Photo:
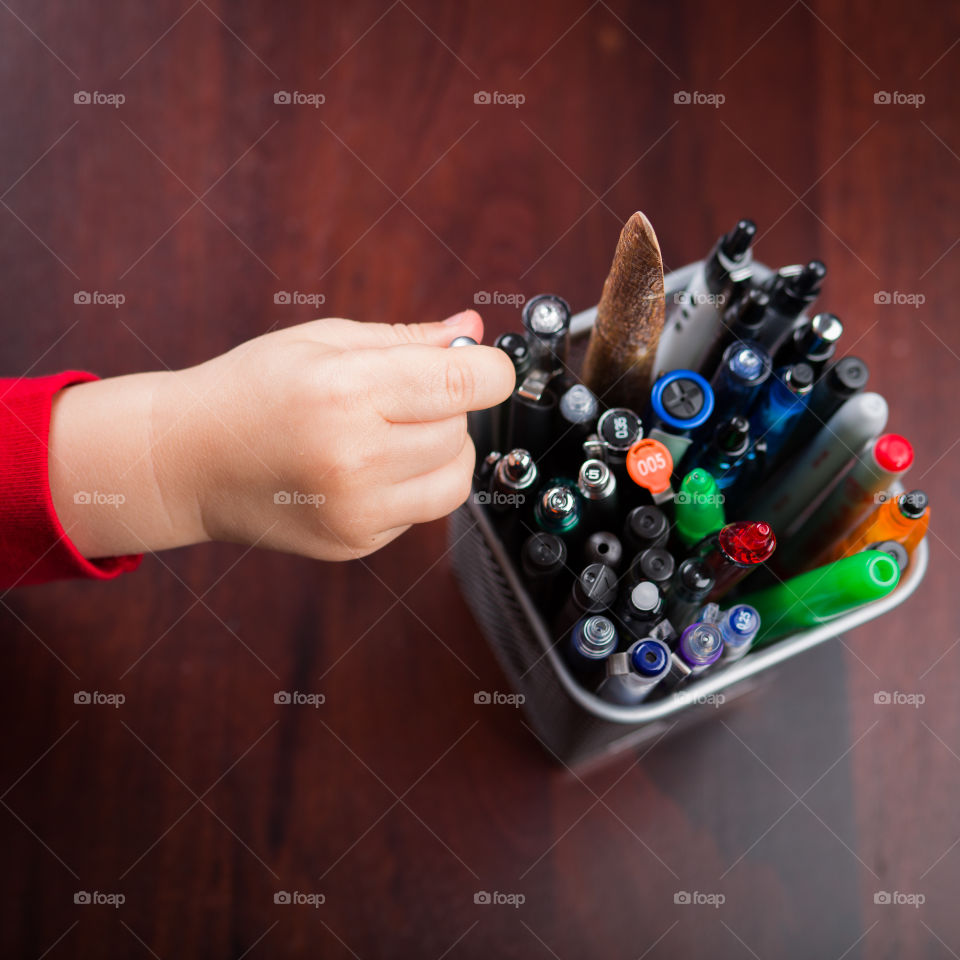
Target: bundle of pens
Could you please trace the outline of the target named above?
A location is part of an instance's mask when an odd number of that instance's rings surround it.
[[[559,296],[539,295],[523,307],[523,333],[505,333],[495,342],[515,364],[518,388],[503,406],[470,416],[479,458],[476,495],[571,672],[585,688],[616,705],[665,696],[705,671],[715,671],[784,636],[816,626],[893,591],[927,529],[930,511],[923,491],[904,492],[900,480],[913,461],[911,445],[901,436],[886,432],[888,405],[879,393],[865,391],[868,368],[858,356],[836,356],[843,325],[832,313],[807,314],[827,272],[819,260],[772,272],[751,259],[755,224],[742,219],[694,269],[686,286],[666,299],[661,252],[649,221],[639,211],[624,225],[577,378],[570,366],[570,309]]]

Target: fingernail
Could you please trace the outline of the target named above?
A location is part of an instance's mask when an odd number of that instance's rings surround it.
[[[443,320],[443,324],[452,326],[461,324],[469,311],[462,311]]]

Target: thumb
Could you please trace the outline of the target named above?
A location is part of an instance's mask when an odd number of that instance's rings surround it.
[[[447,347],[454,338],[462,336],[470,337],[480,343],[483,335],[483,322],[476,310],[468,309],[441,321],[409,324],[395,323],[360,322],[337,318],[330,318],[303,324],[300,329],[314,339],[346,349],[369,348],[383,348],[407,344],[417,344]]]

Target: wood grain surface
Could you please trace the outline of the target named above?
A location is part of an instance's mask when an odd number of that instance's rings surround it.
[[[932,496],[931,569],[917,596],[888,617],[796,660],[755,694],[708,722],[579,778],[550,760],[512,707],[474,704],[474,693],[505,684],[452,581],[442,522],[415,529],[369,560],[335,566],[220,544],[148,557],[137,573],[106,584],[72,582],[13,591],[2,597],[0,954],[6,957],[638,958],[939,958],[959,955],[960,636],[957,377],[960,366],[958,239],[960,10],[931,0],[628,3],[622,0],[304,3],[193,1],[143,4],[0,2],[0,278],[3,296],[2,375],[36,375],[72,367],[107,375],[193,364],[274,327],[325,315],[396,321],[442,318],[487,294],[560,293],[577,309],[596,303],[622,223],[639,207],[655,226],[668,270],[700,256],[741,215],[759,223],[758,256],[773,266],[821,256],[830,268],[821,303],[844,319],[846,350],[861,353],[918,456],[913,476]],[[484,306],[489,338],[519,324],[514,306]],[[324,695],[322,707],[275,704],[278,690]],[[121,707],[75,704],[77,691],[124,694]],[[123,293],[122,306],[75,304],[76,292]],[[880,691],[924,695],[921,707],[875,704]],[[274,302],[279,291],[323,295],[323,308]],[[323,105],[274,103],[279,91],[324,95]],[[123,905],[74,903],[81,891],[123,895]],[[723,895],[722,906],[675,903],[680,892]],[[523,95],[522,105],[473,102],[479,91]],[[121,105],[73,102],[79,91],[126,97]],[[924,896],[922,905],[875,903],[879,892]],[[474,903],[478,891],[513,895],[522,905]],[[323,896],[324,902],[275,904],[278,891]],[[920,295],[921,305],[876,303],[877,293]],[[722,96],[721,105],[675,102],[681,92]]]

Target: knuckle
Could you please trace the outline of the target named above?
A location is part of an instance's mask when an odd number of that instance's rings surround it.
[[[458,407],[469,408],[476,393],[476,378],[472,368],[465,364],[457,362],[447,362],[444,378],[444,383],[446,394],[450,401]]]

